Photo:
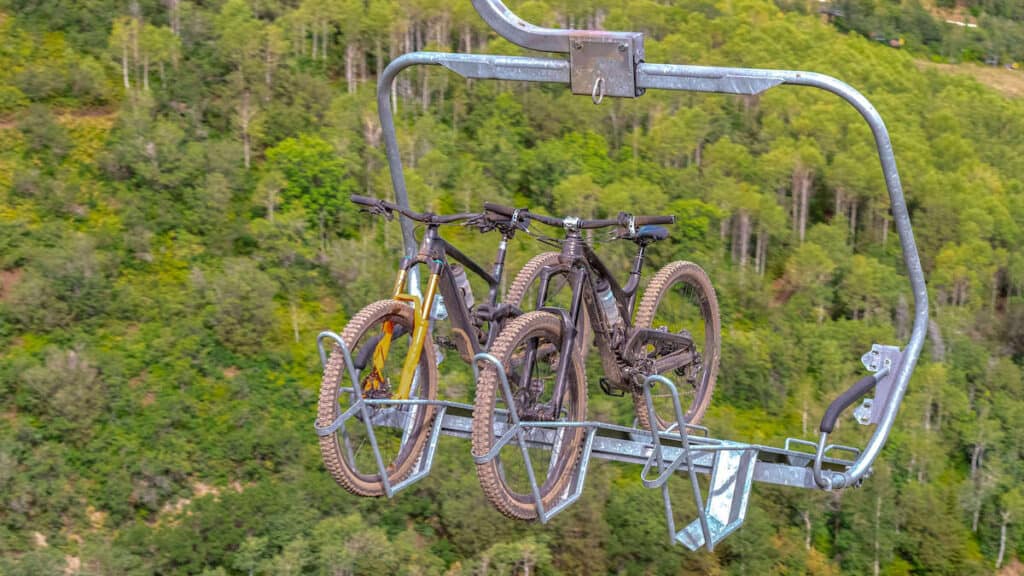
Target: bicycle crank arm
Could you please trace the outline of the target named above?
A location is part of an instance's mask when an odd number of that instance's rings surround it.
[[[690,349],[694,348],[694,342],[689,333],[676,333],[650,328],[635,329],[626,343],[625,350],[629,351],[631,356],[635,357],[648,346],[654,346],[657,352],[661,354],[671,353],[681,349]]]
[[[699,356],[693,353],[692,349],[684,349],[656,359],[654,365],[653,374],[662,374],[671,370],[678,370],[693,363]]]

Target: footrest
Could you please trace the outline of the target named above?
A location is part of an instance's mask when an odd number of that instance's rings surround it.
[[[757,455],[756,449],[737,449],[716,452],[705,510],[706,522],[711,541],[709,545],[706,541],[700,519],[693,521],[675,536],[676,540],[693,551],[707,545],[709,549],[713,549],[714,545],[741,526],[745,518]]]

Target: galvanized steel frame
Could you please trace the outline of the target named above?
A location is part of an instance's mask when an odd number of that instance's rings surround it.
[[[647,63],[642,61],[642,36],[635,33],[552,29],[535,26],[514,15],[500,0],[471,0],[481,17],[501,36],[518,45],[529,49],[571,55],[569,60],[511,56],[424,52],[405,54],[391,62],[380,76],[377,91],[379,113],[396,200],[403,206],[409,205],[403,169],[397,141],[391,98],[396,78],[401,71],[412,66],[441,66],[465,78],[557,83],[571,85],[576,64],[572,61],[572,47],[577,39],[610,42],[628,42],[637,47],[633,72],[638,97],[647,89],[657,89],[745,95],[759,94],[778,85],[806,86],[833,93],[855,108],[869,125],[873,135],[890,199],[890,205],[914,299],[915,312],[912,333],[898,364],[886,375],[888,396],[878,417],[877,427],[864,449],[847,469],[838,475],[820,473],[820,463],[826,461],[827,433],[822,433],[816,446],[817,470],[812,484],[825,489],[849,487],[865,477],[884,445],[892,428],[925,339],[928,319],[928,294],[889,134],[879,113],[861,93],[836,78],[811,72]],[[411,254],[417,249],[411,222],[403,218],[401,223],[406,251]]]

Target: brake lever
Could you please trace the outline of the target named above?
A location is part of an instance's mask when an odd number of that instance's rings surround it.
[[[622,240],[632,240],[635,236],[635,234],[631,234],[629,230],[620,228],[608,231],[607,236],[609,241]]]
[[[387,207],[380,204],[366,207],[360,210],[374,216],[384,216],[388,221],[392,221],[394,218],[394,214],[392,210]]]
[[[491,219],[487,218],[486,214],[482,214],[482,213],[462,223],[464,227],[468,227],[472,226],[477,228],[482,233],[486,233],[498,228],[499,224]]]

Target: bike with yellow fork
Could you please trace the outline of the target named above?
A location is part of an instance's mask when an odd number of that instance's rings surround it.
[[[370,214],[392,219],[397,214],[426,226],[417,254],[402,259],[390,298],[370,304],[354,315],[340,334],[323,333],[320,342],[324,374],[320,392],[316,425],[324,465],[338,483],[352,494],[364,496],[388,496],[410,482],[430,445],[429,438],[440,413],[446,409],[446,403],[437,400],[440,357],[433,334],[436,323],[443,319],[450,323],[451,338],[443,344],[456,350],[465,362],[488,349],[507,318],[521,314],[517,305],[497,303],[509,242],[522,227],[516,213],[508,217],[486,213],[466,213],[443,215],[416,212],[384,200],[355,195],[350,199]],[[474,227],[485,233],[497,230],[501,236],[495,263],[488,271],[440,236],[440,228],[454,223]],[[481,302],[476,304],[466,271],[486,281],[489,295]],[[425,291],[420,296],[417,277],[421,265],[429,270]],[[325,339],[335,341],[329,357],[322,345]]]

